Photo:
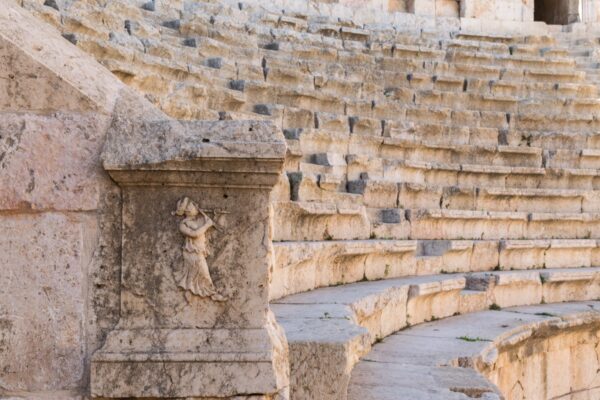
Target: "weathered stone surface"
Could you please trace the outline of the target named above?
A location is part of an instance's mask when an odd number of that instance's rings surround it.
[[[272,124],[255,121],[216,121],[212,122],[206,121],[182,122],[164,119],[156,122],[144,121],[123,122],[118,114],[111,127],[107,150],[104,154],[103,161],[104,167],[109,170],[126,169],[136,166],[158,164],[196,158],[201,159],[216,160],[229,158],[233,160],[249,160],[248,163],[256,163],[266,171],[270,168],[257,163],[263,158],[266,162],[277,163],[278,159],[285,150],[285,145]],[[240,165],[237,169],[233,167],[233,172],[243,172]],[[138,143],[144,143],[144,147],[140,149],[135,147]]]
[[[123,189],[123,210],[121,312],[119,324],[108,336],[104,346],[93,356],[91,386],[92,396],[116,398],[129,397],[206,397],[257,394],[287,397],[288,387],[287,341],[269,310],[269,276],[272,250],[269,195],[281,171],[285,149],[281,134],[268,124],[257,122],[182,123],[167,119],[146,123],[137,116],[119,112],[115,114],[102,155],[105,168]]]
[[[46,213],[40,214],[0,215],[0,226],[3,233],[0,239],[0,263],[3,267],[3,272],[0,276],[0,327],[0,355],[4,366],[0,374],[0,386],[7,392],[76,390],[82,387],[85,372],[86,346],[86,318],[87,276],[97,235],[97,223],[94,217],[66,213]]]
[[[378,398],[391,399],[400,392],[411,393],[411,398],[462,399],[476,397],[499,399],[502,392],[519,399],[524,395],[547,398],[577,393],[592,394],[597,373],[595,349],[598,341],[597,331],[600,315],[596,309],[598,302],[588,302],[513,308],[502,311],[490,311],[455,317],[414,327],[387,338],[359,362],[352,375],[348,399]],[[565,365],[573,365],[573,357],[584,356],[578,367],[571,369],[571,374],[565,374]],[[520,363],[513,362],[518,356]]]
[[[119,245],[113,240],[120,235],[119,194],[99,163],[99,155],[115,100],[124,86],[89,56],[69,44],[59,34],[12,3],[3,3],[0,13],[0,56],[3,61],[0,68],[0,183],[0,222],[2,234],[0,241],[0,262],[5,273],[1,275],[0,314],[4,322],[0,392],[1,397],[41,399],[83,399],[88,392],[89,358],[108,329],[118,321],[118,271]]]
[[[499,307],[598,298],[598,198],[600,157],[597,46],[593,25],[577,24],[564,28],[533,22],[533,0],[460,1],[448,0],[354,1],[276,0],[269,2],[104,1],[26,0],[8,3],[0,12],[0,205],[6,220],[68,215],[70,222],[90,219],[95,232],[80,234],[93,256],[80,280],[86,292],[72,301],[83,309],[81,341],[70,343],[72,356],[80,355],[70,372],[82,378],[41,389],[27,380],[16,393],[0,391],[0,397],[75,398],[89,395],[253,398],[286,397],[288,366],[293,399],[344,398],[352,367],[373,343],[411,324]],[[593,345],[585,344],[571,353],[557,343],[547,354],[527,358],[531,348],[507,351],[496,380],[506,397],[569,396],[571,387],[594,399]],[[429,376],[422,367],[393,366],[388,369],[403,376],[396,382],[360,386],[360,398],[395,398],[400,383],[427,382],[400,392],[410,398],[495,398],[482,378],[452,367],[434,368]],[[183,225],[202,225],[200,216],[170,215],[186,195],[218,225],[195,238]],[[431,339],[420,344],[416,356],[464,348],[459,344],[438,345]],[[111,132],[104,162],[123,192],[101,171],[98,154],[108,128]],[[269,315],[268,299],[277,299],[285,327],[285,335]],[[551,364],[546,371],[555,383],[545,388],[536,372]],[[594,22],[596,12],[582,1],[582,18]],[[277,132],[283,128],[288,147],[282,175],[279,170],[285,143]],[[182,249],[183,244],[212,250],[210,256]],[[200,281],[189,271],[206,266]],[[517,372],[530,384],[514,383]],[[94,359],[89,383],[91,353],[100,348]],[[61,260],[62,254],[49,253],[49,260]],[[13,308],[27,307],[20,296]],[[571,372],[572,380],[560,368],[564,363]]]
[[[57,113],[52,116],[20,113],[1,113],[0,118],[0,168],[3,172],[0,176],[0,185],[5,189],[0,192],[0,208],[6,210],[72,210],[91,211],[99,208],[101,192],[110,185],[108,175],[100,168],[99,155],[109,119],[100,115],[63,114]]]
[[[585,299],[594,300],[599,296],[594,290],[584,289],[597,287],[596,283],[598,268],[557,270],[553,278],[542,278],[540,271],[491,272],[485,274],[424,276],[349,284],[288,296],[275,302],[274,311],[284,328],[290,342],[290,358],[292,365],[292,393],[301,393],[302,397],[344,398],[345,391],[327,389],[328,376],[337,376],[340,382],[346,382],[348,371],[352,371],[356,359],[369,350],[365,346],[409,326],[465,313],[469,313],[518,305],[539,304],[547,293],[552,295],[551,301],[556,302]],[[343,363],[336,361],[332,363],[321,358],[319,347],[324,342],[338,350],[334,360],[344,359]],[[310,378],[315,374],[306,359],[321,365],[322,376]],[[441,345],[441,358],[447,352],[454,352],[461,347]],[[422,347],[414,346],[414,357],[419,357]],[[302,384],[307,380],[314,384],[309,388]],[[368,333],[356,330],[358,326],[366,328]],[[360,339],[361,346],[357,347],[353,343]],[[332,331],[338,332],[332,339]],[[448,334],[443,329],[441,335]],[[481,330],[488,326],[483,324]]]
[[[0,106],[1,110],[19,111],[28,110],[38,112],[65,111],[91,111],[110,112],[123,86],[93,59],[74,47],[66,46],[63,39],[50,27],[42,23],[13,3],[8,1],[0,12],[0,56],[2,60],[0,68]],[[64,60],[69,60],[67,65]]]

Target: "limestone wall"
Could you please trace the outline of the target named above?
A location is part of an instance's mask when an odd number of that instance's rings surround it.
[[[248,3],[254,3],[268,9],[283,9],[306,12],[311,11],[323,14],[336,15],[347,18],[351,16],[355,19],[360,19],[370,23],[386,22],[398,17],[392,14],[397,13],[409,13],[417,16],[428,17],[476,18],[488,20],[533,22],[534,0],[528,0],[396,0],[370,0],[366,1],[348,0],[331,1],[299,0],[277,0],[267,3],[252,0]]]
[[[477,399],[496,400],[540,400],[544,399],[563,400],[594,400],[599,398],[598,348],[600,315],[597,310],[597,300],[576,303],[550,304],[485,311],[455,316],[410,327],[386,338],[358,363],[352,373],[347,400],[358,400],[376,398],[380,400],[394,400],[399,392],[411,399],[444,400],[452,399],[461,400]]]
[[[550,330],[535,337],[511,346],[499,350],[499,355],[491,370],[482,371],[492,382],[497,385],[506,398],[511,400],[530,399],[597,399],[600,395],[600,382],[597,372],[600,366],[599,360],[600,338],[600,328],[596,325],[592,327],[582,327],[557,331]]]
[[[257,395],[252,398],[272,398],[271,393],[258,397],[263,391],[287,390],[286,342],[268,310],[268,264],[270,248],[268,192],[279,176],[286,148],[280,131],[255,125],[238,125],[249,137],[225,129],[228,122],[206,127],[205,139],[199,140],[200,126],[190,126],[195,136],[185,143],[198,144],[207,155],[235,170],[228,173],[222,166],[206,185],[215,193],[216,178],[224,181],[229,190],[218,194],[220,206],[241,202],[233,189],[236,173],[250,214],[255,220],[246,217],[234,225],[245,232],[252,226],[252,235],[227,233],[236,238],[235,245],[251,252],[253,258],[242,256],[243,268],[226,260],[221,263],[236,270],[227,276],[235,293],[230,297],[241,304],[221,306],[222,314],[248,313],[240,323],[230,322],[225,315],[212,318],[205,332],[219,324],[217,350],[212,352],[187,340],[174,340],[174,367],[183,365],[180,342],[200,351],[190,355],[193,366],[210,369],[208,373],[188,370],[193,379],[173,383],[174,373],[149,374],[162,382],[169,382],[174,388],[166,391],[161,384],[142,379],[123,362],[138,386],[113,367],[116,346],[131,347],[131,341],[115,338],[103,357],[95,357],[95,373],[91,358],[107,341],[108,334],[124,328],[122,314],[146,307],[154,309],[153,299],[141,300],[139,293],[121,295],[127,284],[120,267],[128,253],[121,244],[132,215],[121,216],[123,194],[104,170],[110,161],[114,170],[130,166],[130,159],[115,166],[103,153],[109,131],[118,151],[132,149],[132,158],[161,165],[161,161],[149,161],[149,136],[143,136],[138,144],[133,142],[131,121],[160,122],[154,132],[158,142],[153,145],[162,158],[179,147],[181,141],[164,142],[164,128],[171,121],[146,100],[55,30],[10,1],[0,9],[0,268],[0,399],[67,400],[107,396],[118,398],[129,397],[133,387],[144,387],[132,395],[143,397],[155,396],[172,398],[235,395],[243,391]],[[170,316],[177,309],[207,318],[207,310],[194,304],[173,284],[167,296],[178,296],[182,307],[168,303],[163,310]],[[141,260],[141,274],[131,274],[130,281],[150,276],[149,293],[153,295],[155,277]],[[144,218],[156,225],[156,207],[143,198]],[[262,137],[277,133],[277,140],[261,148],[251,145]],[[245,281],[252,292],[251,299],[243,298],[235,284]],[[173,207],[178,203],[174,197],[163,214],[171,229]],[[219,253],[220,260],[242,253],[235,246]],[[244,155],[232,144],[219,143],[222,138],[243,141]],[[154,335],[147,343],[164,358],[164,346],[157,350]],[[222,338],[224,330],[237,328],[229,342]],[[255,207],[248,199],[253,189],[260,194]],[[200,158],[198,153],[183,145],[186,157]],[[178,234],[175,245],[167,246],[171,253],[180,253]],[[165,327],[164,319],[153,317],[160,329]],[[190,191],[173,178],[179,191]],[[164,367],[160,360],[147,368]],[[266,377],[275,367],[279,376]],[[248,265],[249,276],[238,275]],[[249,172],[253,166],[261,170],[254,175]],[[143,253],[152,258],[154,247]],[[237,359],[247,370],[234,366]],[[226,159],[237,154],[242,161]],[[199,383],[196,377],[203,377],[208,383]],[[203,159],[202,174],[209,164]],[[224,342],[234,343],[224,351]],[[97,378],[106,372],[106,382]],[[182,325],[180,316],[171,318]],[[134,250],[142,252],[142,247],[133,245]],[[143,244],[149,242],[136,234]],[[259,258],[257,247],[265,254]],[[265,156],[265,166],[258,160]],[[277,348],[266,347],[276,342]],[[127,136],[122,143],[119,135]]]
[[[118,276],[120,219],[118,214],[119,192],[101,168],[99,155],[114,103],[123,86],[93,60],[63,40],[60,36],[18,8],[3,2],[0,15],[0,269],[0,397],[69,399],[78,397],[86,391],[89,357],[101,342],[103,335],[118,320]]]
[[[352,0],[276,0],[268,2],[262,2],[258,0],[248,0],[242,4],[264,8],[272,12],[284,10],[292,15],[297,12],[349,19],[359,23],[378,25],[387,24],[412,25],[416,23],[427,30],[441,22],[434,19],[452,19],[467,20],[466,28],[474,27],[468,20],[477,19],[491,24],[483,27],[483,31],[496,31],[506,29],[516,33],[524,33],[534,29],[540,30],[542,25],[548,24],[560,26],[581,22],[592,25],[599,20],[600,8],[596,0],[434,0],[368,0],[364,1]],[[232,0],[222,0],[233,7],[238,3]]]

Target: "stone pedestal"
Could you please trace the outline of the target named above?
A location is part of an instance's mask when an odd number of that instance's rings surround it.
[[[284,334],[269,311],[268,296],[271,261],[271,238],[269,194],[282,168],[285,151],[284,138],[269,123],[248,121],[196,122],[161,121],[142,122],[116,117],[103,153],[104,167],[122,189],[123,203],[121,314],[119,325],[108,335],[104,346],[93,356],[91,374],[92,396],[112,398],[204,398],[252,395],[267,398],[287,398],[288,376],[287,345]]]

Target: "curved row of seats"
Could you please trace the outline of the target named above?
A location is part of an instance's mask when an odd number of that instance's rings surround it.
[[[334,286],[363,281],[369,281],[402,277],[489,271],[505,271],[571,269],[576,273],[582,268],[600,265],[600,245],[595,239],[576,240],[413,240],[375,240],[280,242],[274,244],[275,260],[270,293],[272,299],[280,299],[286,296],[323,287]]]
[[[288,296],[274,302],[272,307],[278,320],[284,328],[290,345],[291,385],[293,398],[314,399],[344,399],[346,394],[345,388],[353,369],[359,358],[369,353],[372,344],[402,329],[428,321],[485,310],[536,304],[600,299],[600,267],[587,268],[481,272],[468,274],[448,274],[390,279],[341,285]],[[332,386],[330,382],[339,382],[339,386]]]
[[[600,315],[600,302],[585,302],[521,307],[472,313],[424,324],[403,331],[391,336],[378,345],[354,368],[349,386],[348,400],[391,400],[406,398],[418,400],[443,399],[542,399],[593,399],[598,397],[598,357],[597,352]]]
[[[171,116],[183,119],[268,119],[281,128],[288,144],[285,171],[272,194],[274,255],[270,294],[277,319],[285,328],[290,348],[292,399],[386,399],[386,381],[375,379],[368,362],[361,362],[351,382],[352,368],[378,342],[402,329],[436,319],[477,312],[472,318],[488,318],[490,308],[600,299],[600,172],[600,111],[599,90],[567,46],[550,37],[507,37],[460,32],[404,33],[391,27],[368,30],[344,20],[334,20],[312,15],[266,13],[242,3],[236,8],[213,2],[182,3],[108,0],[103,5],[79,0],[58,8],[55,2],[31,0],[22,4],[63,32],[64,37],[87,52]],[[444,393],[441,398],[464,398],[465,392]]]

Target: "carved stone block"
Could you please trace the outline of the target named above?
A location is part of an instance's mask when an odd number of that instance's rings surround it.
[[[105,168],[121,187],[123,198],[123,242],[120,322],[94,357],[92,363],[92,395],[100,397],[155,397],[164,398],[257,395],[287,397],[288,375],[286,338],[269,311],[268,294],[272,254],[269,195],[279,176],[285,152],[283,138],[269,123],[247,122],[182,122],[163,120],[152,123],[140,123],[116,117],[103,154]]]

